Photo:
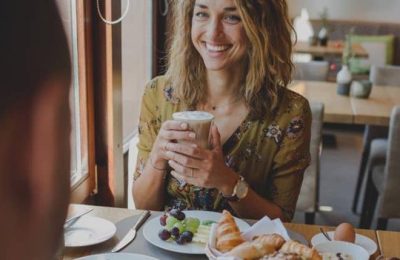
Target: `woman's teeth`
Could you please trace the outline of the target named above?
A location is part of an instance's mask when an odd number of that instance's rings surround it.
[[[215,45],[207,44],[206,42],[206,48],[210,51],[216,51],[218,52],[227,50],[229,47],[229,45]]]

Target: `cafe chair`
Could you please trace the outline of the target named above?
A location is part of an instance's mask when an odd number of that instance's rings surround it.
[[[310,106],[312,113],[311,139],[310,146],[311,162],[310,166],[306,169],[301,189],[296,208],[296,211],[305,212],[305,224],[315,224],[315,213],[318,212],[319,206],[319,190],[320,168],[320,159],[322,148],[322,128],[323,122],[324,106],[322,103],[312,102]]]
[[[400,186],[400,106],[396,106],[392,111],[390,120],[389,131],[387,142],[386,161],[383,165],[379,164],[369,168],[367,179],[367,183],[366,190],[362,207],[362,211],[360,221],[359,228],[370,228],[374,216],[375,208],[377,208],[377,229],[381,229],[386,230],[388,219],[393,218],[400,218],[399,196]],[[383,140],[377,139],[372,141],[371,147]]]
[[[328,61],[311,61],[307,62],[294,62],[294,72],[293,79],[296,80],[300,80],[321,81],[326,81],[328,76],[329,66],[329,65]]]
[[[370,76],[370,80],[374,85],[387,86],[400,86],[400,66],[389,65],[386,65],[382,66],[372,66],[371,69]]]
[[[372,140],[379,138],[387,138],[388,127],[382,126],[366,125],[364,132],[363,143],[363,148],[359,170],[356,187],[352,208],[353,212],[357,214],[357,209],[362,187],[365,182],[365,174],[368,170],[367,166],[374,167],[374,165],[381,164],[385,161],[387,147],[386,146],[387,142],[382,141],[376,142],[374,146],[371,145]],[[400,66],[385,65],[383,66],[371,66],[370,81],[376,86],[400,86]],[[370,162],[367,161],[369,157]]]

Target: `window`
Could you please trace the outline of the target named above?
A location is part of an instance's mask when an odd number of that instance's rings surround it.
[[[151,79],[154,68],[152,60],[155,48],[152,44],[154,4],[159,0],[130,0],[130,8],[122,22],[114,25],[107,25],[101,20],[96,8],[97,3],[104,17],[109,20],[117,20],[120,14],[124,14],[129,0],[101,0],[97,1],[57,0],[61,15],[70,45],[70,52],[72,57],[73,71],[70,98],[73,131],[71,137],[72,157],[71,166],[72,202],[84,202],[94,190],[99,196],[90,196],[97,204],[106,205],[115,203],[121,206],[121,189],[124,177],[120,166],[122,161],[122,152],[121,141],[126,152],[130,141],[135,139],[137,135],[137,126],[139,118],[141,97],[146,83]],[[130,190],[124,196],[131,197]],[[95,172],[95,160],[98,166]],[[97,177],[99,186],[97,187]]]
[[[82,1],[72,0],[56,0],[62,20],[69,44],[71,59],[72,69],[70,95],[70,104],[72,125],[71,138],[71,182],[73,193],[73,202],[82,202],[87,199],[94,188],[94,165],[93,158],[90,165],[89,152],[94,156],[94,148],[89,146],[89,132],[91,121],[88,111],[89,111],[88,92],[90,87],[86,79],[87,63],[85,49],[85,38],[83,21],[84,5]],[[79,196],[74,196],[75,190],[78,190]]]

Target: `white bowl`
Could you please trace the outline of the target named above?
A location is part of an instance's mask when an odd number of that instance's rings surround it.
[[[353,260],[367,260],[369,259],[369,255],[367,251],[363,248],[362,247],[352,243],[341,241],[328,241],[330,242],[326,242],[315,245],[315,249],[320,253],[342,253],[346,254],[351,255]]]

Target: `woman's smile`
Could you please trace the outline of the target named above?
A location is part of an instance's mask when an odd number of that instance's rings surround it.
[[[232,45],[224,44],[216,44],[204,42],[203,45],[204,47],[207,51],[209,57],[214,58],[218,58],[223,56],[227,54],[227,52],[231,49]]]

